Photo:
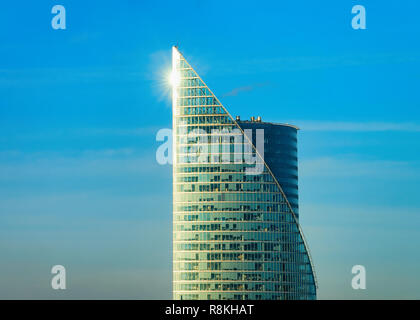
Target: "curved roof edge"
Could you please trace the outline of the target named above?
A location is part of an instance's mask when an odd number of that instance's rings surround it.
[[[279,123],[271,122],[261,121],[243,120],[237,120],[238,122],[251,123],[262,124],[266,124],[278,126],[284,126],[293,128],[297,130],[299,130],[301,129],[297,126],[292,124],[286,123]]]

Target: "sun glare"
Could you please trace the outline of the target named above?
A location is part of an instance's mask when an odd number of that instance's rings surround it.
[[[170,74],[170,84],[173,86],[178,86],[180,82],[180,76],[179,72],[173,71]]]

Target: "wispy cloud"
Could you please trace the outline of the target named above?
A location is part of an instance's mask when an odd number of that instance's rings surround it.
[[[142,150],[138,150],[131,148],[126,148],[114,149],[110,148],[99,150],[84,150],[78,153],[67,154],[63,154],[52,152],[36,152],[26,153],[14,151],[8,152],[2,152],[0,160],[9,160],[18,157],[19,161],[8,161],[0,162],[0,183],[7,181],[24,180],[31,178],[43,179],[48,177],[56,179],[70,178],[105,177],[118,177],[122,178],[127,177],[150,175],[157,175],[162,174],[162,167],[157,163],[153,154],[145,154]]]
[[[264,82],[266,83],[260,83],[244,86],[235,88],[228,92],[222,95],[222,97],[235,96],[236,96],[241,93],[246,92],[247,92],[257,89],[255,88],[259,88],[267,86],[271,83],[268,82]]]
[[[145,127],[140,127],[124,128],[120,127],[112,128],[107,127],[75,128],[68,128],[40,129],[35,132],[29,131],[20,131],[14,134],[7,133],[7,135],[0,135],[0,141],[10,141],[10,139],[15,139],[28,141],[43,140],[53,140],[60,139],[64,137],[78,138],[101,137],[154,137],[159,130],[162,129],[162,126],[147,126]]]
[[[308,131],[337,131],[360,132],[367,132],[390,131],[420,132],[420,124],[411,122],[353,122],[331,121],[309,121],[292,120],[288,123],[294,123],[303,130]]]
[[[159,126],[148,126],[150,127],[145,127],[123,128],[89,128],[74,130],[74,134],[84,135],[89,136],[151,136],[155,135],[157,131],[162,128]]]
[[[288,56],[257,58],[246,60],[228,61],[213,68],[223,70],[224,74],[228,73],[243,74],[249,74],[257,72],[269,72],[292,71],[311,70],[332,68],[341,67],[351,67],[373,65],[394,64],[418,62],[420,59],[420,52],[392,53],[384,53],[375,54],[353,55],[346,54],[331,56]]]
[[[416,179],[420,178],[420,166],[419,162],[409,161],[371,160],[355,159],[348,159],[329,157],[322,157],[318,158],[303,160],[300,163],[300,177],[303,179],[317,177],[327,178],[360,177],[392,178],[397,177],[400,179]]]
[[[147,73],[133,70],[128,66],[110,66],[106,67],[80,67],[76,68],[64,67],[26,68],[0,69],[0,87],[18,87],[35,86],[59,83],[100,83],[109,82],[116,83],[137,82],[147,80]]]

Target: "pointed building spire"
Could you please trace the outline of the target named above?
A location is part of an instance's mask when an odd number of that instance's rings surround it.
[[[257,299],[260,288],[265,288],[262,299],[316,299],[316,281],[309,251],[298,221],[286,196],[276,178],[250,139],[180,52],[175,45],[172,49],[173,107],[174,209],[174,299]],[[224,136],[240,136],[243,143],[242,150],[246,150],[245,144],[251,145],[251,152],[264,165],[261,173],[250,178],[246,171],[252,166],[245,161],[237,162],[214,162],[214,159],[221,159],[237,144],[237,140],[224,140]],[[210,151],[210,156],[191,158],[191,150],[197,150],[197,140],[207,138],[204,148]],[[232,273],[233,269],[239,275],[232,280],[218,283],[211,279],[206,282],[205,274],[218,274],[223,279]],[[247,282],[241,275],[256,275],[260,281]],[[208,137],[217,130],[221,138]],[[273,262],[262,258],[269,252]],[[272,272],[271,280],[265,278],[267,270]],[[257,251],[255,255],[247,255],[246,250]],[[222,251],[227,246],[229,253]],[[202,156],[204,149],[199,149]]]

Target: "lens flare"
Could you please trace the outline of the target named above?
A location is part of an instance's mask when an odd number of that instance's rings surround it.
[[[170,74],[170,84],[174,87],[178,86],[180,82],[180,76],[179,72],[176,71],[172,71]]]

